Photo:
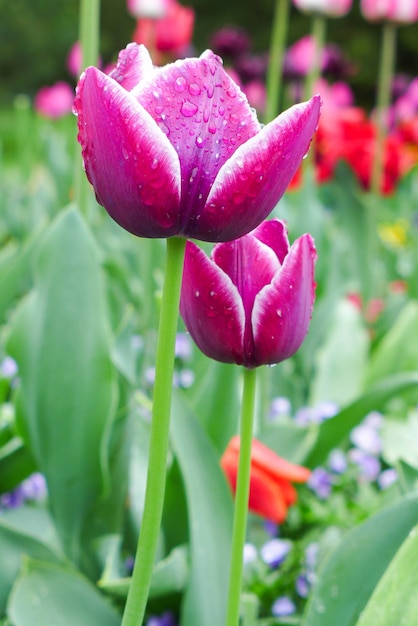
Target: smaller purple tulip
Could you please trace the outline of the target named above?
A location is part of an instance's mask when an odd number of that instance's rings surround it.
[[[275,219],[263,223],[247,235],[231,242],[217,244],[214,248],[210,260],[198,246],[191,242],[187,242],[180,305],[180,311],[189,332],[200,349],[209,357],[222,362],[233,363],[251,368],[266,364],[275,364],[293,355],[299,348],[307,333],[311,317],[315,293],[314,272],[316,253],[313,238],[308,234],[302,235],[290,247],[284,223]]]

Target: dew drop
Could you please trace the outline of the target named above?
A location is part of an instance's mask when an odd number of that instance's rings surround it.
[[[219,113],[222,117],[225,113],[225,107],[221,105],[219,107]]]
[[[212,98],[214,94],[214,88],[213,84],[212,84],[208,83],[210,84],[205,85],[205,87],[207,94],[208,98]]]
[[[201,88],[195,83],[191,83],[188,88],[189,93],[194,96],[196,96],[200,95],[201,91]]]
[[[234,113],[231,113],[230,118],[231,123],[236,124],[238,124],[239,120],[239,118],[238,114]]]
[[[217,129],[216,125],[214,121],[210,121],[208,126],[208,130],[211,134],[215,134],[217,130]]]
[[[197,147],[202,148],[203,148],[206,142],[206,137],[197,136],[195,142]]]
[[[200,293],[197,289],[195,292],[195,297],[199,297],[200,295]]]
[[[190,117],[194,115],[198,109],[198,107],[193,103],[189,101],[185,101],[181,106],[180,112],[186,117]]]
[[[156,170],[158,167],[159,163],[158,159],[154,158],[150,166],[150,167],[152,170]]]
[[[184,91],[186,87],[187,83],[186,79],[184,76],[180,76],[175,80],[174,85],[174,89],[178,92],[180,93]]]
[[[125,160],[128,160],[130,155],[129,154],[129,153],[125,146],[122,146],[122,154]]]
[[[213,308],[209,308],[205,313],[207,317],[211,318],[215,318],[217,316],[217,312]]]

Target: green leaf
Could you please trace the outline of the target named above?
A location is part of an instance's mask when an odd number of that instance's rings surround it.
[[[39,468],[47,479],[51,509],[68,552],[77,561],[80,556],[80,538],[87,513],[103,492],[106,478],[106,436],[115,401],[115,374],[110,358],[107,316],[102,280],[94,241],[81,216],[74,208],[60,214],[45,236],[36,265],[35,289],[19,309],[8,343],[9,352],[18,362],[21,381],[20,406],[20,427],[27,444]]]
[[[369,338],[359,310],[346,299],[337,303],[329,331],[324,343],[317,351],[315,373],[311,387],[310,404],[315,405],[325,401],[335,402],[340,406],[346,404],[359,396],[363,386],[364,375],[368,358],[369,344]]]
[[[392,328],[387,332],[371,357],[367,378],[369,382],[373,382],[382,378],[401,371],[418,371],[418,352],[416,348],[418,344],[418,301],[411,300],[405,305]]]
[[[418,555],[418,528],[414,527],[398,551],[382,577],[358,622],[356,626],[412,626],[417,623],[418,609],[418,597],[417,593],[418,583],[418,571],[417,567]]]
[[[52,522],[47,512],[42,509],[25,506],[2,512],[0,519],[0,552],[1,556],[0,579],[0,616],[4,615],[8,596],[13,583],[21,567],[24,556],[30,556],[34,558],[56,562],[62,561],[63,557]]]
[[[172,436],[172,443],[183,477],[188,505],[190,540],[190,579],[183,600],[181,620],[181,626],[212,626],[223,623],[225,619],[231,544],[233,511],[231,494],[219,465],[219,460],[201,426],[179,393],[173,395]]]
[[[315,467],[326,461],[328,455],[332,449],[339,446],[345,439],[353,428],[359,424],[369,411],[382,409],[390,399],[417,387],[418,383],[418,373],[407,373],[394,375],[382,381],[350,405],[346,407],[335,416],[320,425],[315,445],[303,463],[311,467]]]
[[[356,527],[343,537],[340,543],[325,560],[318,573],[317,581],[309,598],[301,626],[354,626],[378,582],[401,544],[414,526],[418,515],[418,493],[401,499],[375,514],[362,524]],[[390,625],[398,625],[396,619]]]
[[[87,579],[74,570],[53,564],[28,560],[13,588],[8,607],[8,615],[14,626],[37,626],[49,624],[56,626],[90,626],[94,625],[107,626],[119,626],[121,618],[108,602]]]
[[[383,424],[382,433],[383,451],[383,455],[388,464],[396,465],[400,459],[405,462],[410,466],[418,469],[418,412],[411,412],[409,416],[404,420],[399,420],[386,418]]]
[[[36,466],[31,455],[30,455],[21,438],[17,437],[13,437],[4,445],[0,449],[0,493],[11,491],[33,472],[36,470]]]
[[[188,550],[187,546],[178,546],[164,559],[156,563],[154,568],[150,591],[150,599],[154,599],[166,595],[182,592],[186,586],[188,579],[189,571]],[[102,578],[98,584],[99,587],[109,593],[121,598],[126,599],[131,581],[131,578],[108,579]]]

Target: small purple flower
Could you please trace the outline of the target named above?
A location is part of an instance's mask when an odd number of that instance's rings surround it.
[[[257,550],[255,546],[253,544],[249,543],[245,543],[244,546],[243,555],[243,559],[244,565],[250,564],[255,562],[257,560],[258,556]]]
[[[298,595],[302,598],[307,598],[311,586],[305,573],[301,573],[297,578],[295,584],[296,591]]]
[[[0,376],[8,379],[12,378],[16,375],[18,371],[18,367],[16,362],[11,356],[6,356],[3,360],[0,365]]]
[[[360,471],[360,478],[366,482],[372,482],[376,480],[380,472],[381,466],[379,459],[363,450],[355,448],[350,450],[348,454],[350,460],[357,465]]]
[[[328,460],[328,466],[331,471],[336,474],[343,474],[347,469],[347,461],[346,454],[342,450],[338,449],[331,450]]]
[[[274,538],[263,545],[260,550],[261,557],[264,562],[272,568],[277,568],[284,560],[290,551],[292,547],[292,542],[289,540],[285,540]]]
[[[295,416],[295,422],[301,425],[306,425],[314,423],[320,423],[335,416],[339,409],[335,403],[331,402],[323,402],[313,407],[303,407],[298,410]]]
[[[276,397],[271,402],[269,415],[270,419],[274,420],[281,417],[288,416],[291,414],[291,403],[289,399],[285,397]]]
[[[294,603],[288,596],[283,596],[276,599],[272,606],[271,611],[272,615],[276,617],[283,617],[293,615],[296,611],[296,607]]]
[[[150,617],[146,623],[146,626],[177,626],[177,622],[172,612],[168,611],[159,616],[154,616]]]
[[[381,439],[376,426],[377,420],[372,416],[370,420],[366,419],[363,423],[356,427],[351,432],[350,437],[351,443],[364,452],[373,455],[377,455],[381,452],[382,446]]]
[[[192,344],[190,336],[186,333],[177,333],[176,337],[175,346],[175,357],[182,361],[187,361],[191,359],[192,353]]]
[[[47,496],[47,488],[45,479],[43,475],[39,473],[33,473],[12,491],[4,493],[0,496],[0,510],[3,509],[17,508],[23,505],[27,501],[41,501]]]
[[[380,489],[384,490],[388,488],[398,480],[398,475],[397,471],[393,468],[389,468],[382,471],[379,475],[377,479],[378,484]]]
[[[333,477],[328,471],[321,467],[316,467],[312,472],[307,484],[316,494],[320,499],[325,500],[328,498],[331,492],[333,481]]]
[[[268,534],[272,537],[277,537],[279,527],[277,523],[270,520],[265,520],[264,523],[264,528]]]

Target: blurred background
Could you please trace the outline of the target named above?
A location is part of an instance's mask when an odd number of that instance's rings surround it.
[[[40,87],[52,84],[58,80],[74,80],[68,73],[66,58],[71,47],[78,37],[79,0],[18,0],[10,1],[0,0],[0,105],[9,105],[16,95],[23,93],[32,98]],[[274,4],[274,0],[230,0],[226,3],[213,0],[188,0],[187,5],[195,9],[196,15],[193,44],[196,54],[210,46],[211,38],[216,31],[227,25],[237,26],[247,30],[251,36],[251,51],[259,55],[268,50]],[[346,18],[327,21],[327,40],[340,46],[351,65],[350,83],[354,90],[358,104],[371,109],[375,100],[374,89],[381,33],[380,27],[365,21],[360,14],[358,1]],[[118,51],[130,41],[135,27],[135,20],[127,11],[125,0],[101,0],[101,54],[104,65],[114,61]],[[410,76],[416,76],[418,63],[418,24],[399,27],[398,39],[397,70]],[[290,16],[289,45],[310,32],[310,20],[292,6]]]

